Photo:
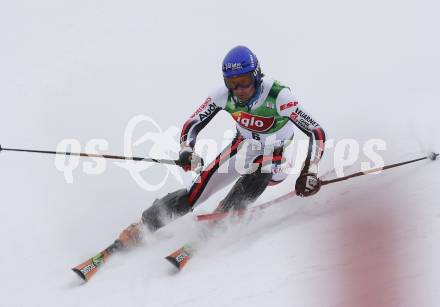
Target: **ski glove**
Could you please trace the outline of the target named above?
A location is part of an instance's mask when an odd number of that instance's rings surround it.
[[[310,196],[316,194],[320,190],[321,184],[320,180],[317,176],[317,167],[318,166],[314,165],[308,169],[303,169],[299,177],[297,178],[295,188],[296,193],[298,196],[305,197]]]
[[[188,146],[182,146],[180,151],[179,154],[179,158],[177,162],[177,166],[178,165],[184,169],[184,171],[188,171],[192,170],[193,171],[200,172],[203,167],[204,163],[202,158],[196,154],[194,153],[193,148],[192,148]]]

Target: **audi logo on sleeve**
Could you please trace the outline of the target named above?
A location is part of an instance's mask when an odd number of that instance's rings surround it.
[[[273,126],[275,122],[275,117],[268,117],[253,115],[245,112],[241,112],[236,112],[232,113],[234,120],[243,128],[255,132],[265,132],[269,130]]]

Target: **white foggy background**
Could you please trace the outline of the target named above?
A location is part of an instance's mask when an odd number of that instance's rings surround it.
[[[64,138],[76,138],[83,146],[93,138],[105,139],[110,143],[108,153],[123,154],[124,128],[133,116],[144,114],[156,120],[164,130],[172,126],[180,127],[213,89],[222,85],[221,61],[228,50],[239,43],[249,46],[259,58],[263,72],[289,86],[324,128],[329,139],[353,138],[362,143],[371,138],[381,138],[387,141],[387,151],[382,153],[386,164],[424,156],[429,150],[439,150],[438,118],[440,55],[438,10],[440,6],[436,1],[275,1],[264,3],[252,1],[172,1],[148,3],[144,1],[0,1],[0,143],[3,147],[44,149],[51,150]],[[266,306],[270,302],[278,306],[362,306],[370,298],[378,299],[374,306],[438,306],[440,298],[436,290],[440,207],[437,195],[439,164],[419,164],[325,188],[314,198],[293,201],[236,234],[234,228],[217,246],[213,242],[179,275],[170,274],[162,258],[193,234],[194,227],[190,215],[164,231],[165,243],[144,247],[126,257],[117,258],[85,286],[79,286],[69,269],[97,252],[115,239],[120,230],[137,219],[153,200],[182,187],[172,176],[164,189],[149,193],[138,187],[127,171],[108,161],[106,171],[100,175],[85,175],[79,167],[74,173],[74,184],[67,184],[62,174],[54,166],[54,156],[3,152],[0,156],[1,218],[0,229],[3,241],[0,256],[2,305],[116,305],[127,301],[130,305],[181,306],[225,306]],[[221,140],[224,130],[234,126],[227,114],[219,114],[199,136]],[[273,198],[293,188],[296,179],[292,176],[280,186],[266,191],[261,200]],[[367,276],[366,272],[386,272],[392,266],[394,274],[357,280],[357,276]],[[324,154],[321,170],[332,169],[332,149]],[[149,169],[151,181],[160,180],[164,169],[156,166]],[[146,147],[138,146],[133,153],[144,157]],[[213,207],[222,195],[216,195],[207,207]],[[358,171],[363,157],[349,171]],[[374,245],[380,237],[383,249]],[[353,231],[352,225],[366,225]],[[184,174],[186,183],[192,178]],[[372,223],[363,223],[363,216]]]

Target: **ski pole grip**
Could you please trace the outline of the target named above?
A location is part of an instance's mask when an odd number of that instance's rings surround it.
[[[1,144],[0,143],[0,153],[2,150]]]

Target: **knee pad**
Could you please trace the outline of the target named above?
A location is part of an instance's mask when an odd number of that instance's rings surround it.
[[[187,189],[182,189],[168,194],[164,197],[160,199],[156,199],[153,203],[151,207],[145,210],[142,215],[142,221],[151,231],[155,231],[168,223],[176,218],[181,216],[191,211],[192,207],[188,201],[188,193]]]

